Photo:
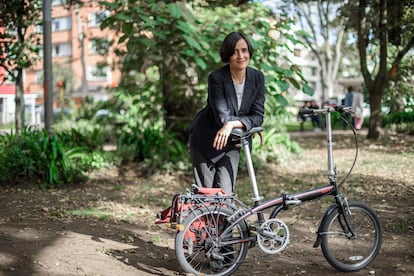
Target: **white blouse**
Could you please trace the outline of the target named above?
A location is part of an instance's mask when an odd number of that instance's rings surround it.
[[[236,93],[238,105],[238,110],[240,110],[242,100],[245,84],[245,79],[242,80],[244,81],[240,84],[237,84],[237,83],[233,81],[234,86]]]

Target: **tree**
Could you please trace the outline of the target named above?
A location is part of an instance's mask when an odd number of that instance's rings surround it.
[[[20,133],[24,125],[24,98],[23,75],[24,69],[30,67],[38,60],[40,48],[40,39],[33,30],[33,22],[39,19],[42,5],[42,1],[38,0],[30,1],[18,0],[3,1],[0,5],[0,65],[5,69],[8,78],[16,83],[16,89],[15,100],[16,104],[15,119],[16,132]]]
[[[272,96],[268,102],[279,103],[279,107],[288,104],[283,94],[291,84],[301,89],[301,74],[295,66],[284,68],[277,65],[278,59],[283,59],[277,50],[285,45],[281,39],[276,39],[269,36],[270,31],[276,32],[282,36],[286,32],[286,39],[292,39],[288,34],[291,22],[287,21],[271,23],[271,13],[267,7],[257,3],[243,4],[239,6],[229,5],[222,7],[216,2],[211,5],[196,1],[186,4],[180,1],[168,3],[157,1],[142,1],[139,6],[133,4],[125,7],[125,1],[118,1],[110,2],[102,2],[105,8],[112,11],[112,15],[103,22],[101,28],[112,28],[120,34],[119,45],[125,45],[118,48],[118,53],[121,57],[123,75],[120,87],[132,92],[144,94],[148,92],[148,86],[149,74],[156,75],[154,84],[156,94],[145,98],[158,98],[161,94],[162,110],[155,104],[145,106],[154,110],[153,114],[141,113],[156,117],[161,112],[164,119],[166,128],[173,130],[184,138],[184,134],[192,118],[205,102],[206,92],[207,74],[220,66],[220,58],[218,54],[219,46],[227,33],[236,30],[241,30],[251,38],[256,52],[254,56],[252,65],[266,72],[268,92]],[[139,78],[141,72],[145,75],[146,84]],[[311,89],[307,86],[303,86],[308,94]]]
[[[322,93],[322,103],[334,94],[334,89],[342,56],[341,51],[345,34],[346,27],[342,18],[337,16],[340,9],[344,2],[335,0],[317,1],[312,1],[292,0],[297,10],[295,11],[302,29],[307,32],[302,32],[302,37],[318,61],[320,68],[320,74]]]
[[[413,87],[414,83],[414,78],[413,74],[414,70],[414,59],[412,55],[406,55],[402,60],[398,67],[398,70],[395,70],[395,73],[391,72],[394,75],[391,80],[390,84],[386,90],[384,95],[385,97],[383,102],[389,107],[389,113],[398,112],[403,112],[407,108],[412,108],[414,105],[414,91]]]
[[[77,22],[78,30],[78,34],[77,36],[81,46],[81,55],[82,75],[80,91],[84,93],[88,92],[87,81],[86,74],[85,53],[85,45],[84,40],[85,42],[84,22],[83,23],[81,19],[80,16],[80,8],[82,3],[75,3],[77,4],[73,4],[75,8],[76,22]]]
[[[350,1],[344,10],[344,14],[348,19],[350,24],[357,33],[357,45],[359,53],[361,71],[366,89],[369,96],[369,101],[371,110],[370,114],[369,127],[367,138],[372,139],[378,139],[381,133],[381,116],[380,112],[384,93],[405,55],[411,51],[414,44],[414,8],[410,0],[391,1],[385,0],[359,0],[358,2]]]

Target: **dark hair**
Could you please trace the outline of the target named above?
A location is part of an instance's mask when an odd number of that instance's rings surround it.
[[[240,39],[244,39],[247,42],[248,50],[251,58],[253,55],[253,49],[248,39],[240,32],[233,32],[229,34],[228,34],[224,40],[221,45],[220,51],[220,55],[222,62],[227,63],[229,62],[229,58],[233,55],[235,51],[235,47],[237,43]]]

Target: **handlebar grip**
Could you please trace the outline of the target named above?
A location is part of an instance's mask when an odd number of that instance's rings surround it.
[[[340,105],[335,107],[334,106],[335,111],[342,113],[352,113],[352,107],[348,106]]]
[[[304,108],[303,107],[300,111],[301,114],[312,114],[314,113],[314,109]]]

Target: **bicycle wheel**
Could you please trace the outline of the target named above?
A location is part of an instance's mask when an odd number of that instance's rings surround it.
[[[374,211],[364,204],[352,201],[349,205],[349,210],[345,214],[339,213],[338,208],[330,214],[321,227],[322,241],[321,246],[323,254],[329,263],[338,270],[346,272],[350,272],[359,270],[365,267],[374,260],[380,249],[382,238],[382,228],[378,218]],[[345,223],[345,215],[349,226]]]
[[[175,239],[175,251],[177,259],[180,265],[185,272],[192,273],[196,275],[214,275],[218,276],[231,275],[242,263],[246,255],[250,243],[245,241],[249,235],[247,230],[247,226],[244,221],[235,226],[230,233],[225,236],[221,235],[228,224],[226,218],[231,215],[235,211],[218,205],[214,206],[204,207],[194,212],[187,217],[184,222],[184,230],[178,232]],[[216,242],[220,240],[222,244],[220,247]]]

